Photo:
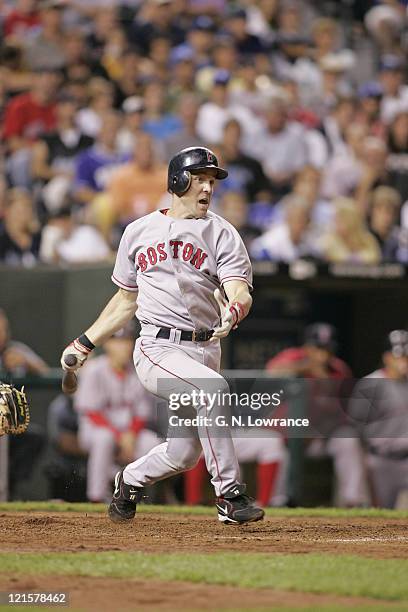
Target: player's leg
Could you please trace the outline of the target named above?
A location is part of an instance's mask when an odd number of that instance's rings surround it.
[[[114,453],[116,444],[113,432],[107,428],[95,426],[86,418],[80,419],[79,434],[79,443],[82,449],[88,452],[87,471],[87,496],[90,501],[105,501],[109,493],[108,488],[114,463]]]
[[[198,460],[202,447],[208,470],[212,477],[212,483],[218,497],[217,505],[219,512],[219,518],[225,522],[245,522],[263,518],[263,511],[254,505],[245,494],[245,486],[240,483],[239,468],[229,430],[225,428],[220,432],[205,423],[191,430],[175,425],[171,430],[167,442],[155,447],[145,456],[126,467],[123,475],[118,476],[118,482],[110,509],[111,519],[119,513],[118,500],[132,501],[135,509],[135,503],[140,499],[143,488],[176,473],[184,471],[194,466]],[[135,364],[139,379],[148,390],[168,400],[172,397],[203,391],[206,397],[210,394],[224,393],[229,389],[226,381],[218,374],[202,363],[207,359],[204,351],[195,347],[180,346],[158,341],[154,342],[141,342],[135,353]],[[199,401],[198,405],[185,407],[189,416],[208,417],[208,403]],[[220,413],[221,406],[215,402],[210,414],[213,419]],[[128,514],[130,519],[130,505]]]
[[[239,463],[248,463],[252,462],[256,463],[257,499],[261,505],[268,505],[273,494],[281,466],[284,462],[286,451],[283,439],[279,433],[275,431],[265,429],[257,431],[258,437],[255,437],[253,430],[247,429],[241,429],[237,431],[233,441]]]
[[[352,437],[342,437],[354,434],[347,428],[342,428],[335,431],[333,437],[330,438],[327,444],[327,452],[333,458],[336,481],[336,500],[339,505],[346,506],[357,506],[368,505],[369,501],[368,486],[364,459],[364,455],[359,438],[355,435]]]
[[[214,488],[217,496],[221,496],[235,486],[240,484],[239,468],[229,428],[217,427],[216,418],[224,413],[218,401],[211,406],[206,399],[193,406],[181,407],[175,403],[173,414],[177,419],[177,423],[169,429],[168,443],[164,453],[161,447],[157,459],[154,452],[150,453],[150,460],[144,464],[143,469],[150,475],[150,463],[154,458],[156,469],[160,459],[163,472],[160,479],[173,474],[174,465],[179,465],[179,472],[189,469],[196,464],[198,457],[196,452],[191,455],[191,441],[187,444],[186,440],[196,429],[203,451],[207,468],[211,475]],[[222,376],[197,360],[196,347],[160,342],[148,343],[143,342],[140,346],[140,354],[136,361],[136,368],[139,379],[148,390],[167,400],[177,397],[188,396],[193,392],[197,394],[204,392],[203,398],[213,397],[217,399],[229,391],[228,384]],[[182,425],[181,420],[186,417],[193,418],[197,416],[201,418],[199,426],[190,431]],[[139,486],[145,486],[153,482],[145,482],[146,474],[141,483],[139,474]],[[202,350],[201,360],[206,361],[206,354]]]

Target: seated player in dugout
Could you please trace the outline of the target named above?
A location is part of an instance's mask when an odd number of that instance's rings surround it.
[[[110,485],[119,466],[131,462],[147,453],[161,442],[158,436],[151,428],[153,397],[145,391],[138,379],[132,361],[132,356],[136,334],[134,322],[130,321],[127,325],[103,343],[104,354],[92,359],[81,372],[77,392],[74,398],[74,407],[79,416],[78,439],[80,449],[88,454],[87,469],[87,497],[91,502],[106,501],[111,492]]]
[[[63,351],[61,365],[66,370],[79,369],[95,346],[101,344],[136,315],[141,324],[141,333],[136,343],[134,358],[137,376],[146,389],[169,401],[171,391],[217,393],[228,392],[228,384],[219,373],[221,352],[220,339],[226,337],[247,315],[251,306],[252,272],[250,260],[242,240],[235,228],[221,217],[209,211],[216,180],[226,178],[228,172],[220,167],[213,152],[203,147],[192,147],[181,151],[171,159],[168,168],[168,191],[173,195],[170,208],[153,212],[129,224],[121,240],[112,279],[119,289],[92,326]],[[230,430],[224,427],[222,435],[211,427],[187,425],[139,459],[128,465],[115,476],[115,491],[109,509],[109,517],[117,523],[133,519],[146,486],[192,468],[196,465],[202,451],[215,490],[218,519],[227,525],[261,520],[265,513],[246,493],[246,487],[242,482]],[[208,405],[200,401],[196,407],[190,405],[190,416],[208,416]],[[222,402],[216,400],[212,414],[222,413]],[[64,358],[72,354],[76,356],[76,364],[68,366]]]
[[[336,355],[338,349],[337,332],[333,326],[322,322],[318,322],[305,327],[302,346],[285,349],[266,362],[266,370],[277,376],[290,376],[314,380],[308,383],[308,414],[312,426],[320,432],[320,436],[307,441],[306,455],[312,457],[330,456],[333,460],[336,483],[335,484],[334,501],[335,505],[348,507],[365,506],[370,502],[363,450],[357,432],[347,421],[340,403],[336,404],[334,396],[327,402],[327,385],[324,381],[331,378],[335,387],[335,382],[352,378],[352,372],[348,365]]]
[[[19,483],[29,481],[46,444],[46,437],[44,429],[41,425],[31,420],[30,426],[23,436],[9,436],[9,499],[18,499],[21,495]],[[50,368],[45,361],[32,349],[24,343],[13,339],[9,320],[5,311],[0,308],[0,371],[4,371],[7,377],[24,376],[31,374],[46,374]]]

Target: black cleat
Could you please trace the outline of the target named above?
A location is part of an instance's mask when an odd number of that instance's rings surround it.
[[[263,509],[257,506],[255,502],[252,498],[245,494],[245,484],[235,486],[223,496],[216,498],[216,505],[218,512],[218,519],[225,524],[240,524],[262,520],[265,514]]]
[[[115,475],[115,489],[113,495],[113,497],[108,509],[109,518],[114,522],[125,522],[134,518],[136,511],[136,505],[142,499],[143,493],[143,489],[137,488],[124,482],[123,469]]]

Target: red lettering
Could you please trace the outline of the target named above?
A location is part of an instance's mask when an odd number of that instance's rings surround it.
[[[147,262],[146,257],[144,253],[140,253],[137,258],[138,265],[141,271],[142,272],[144,272],[146,270],[147,266]]]
[[[153,247],[149,247],[147,250],[147,254],[149,261],[151,265],[155,265],[157,262],[157,255],[156,251]]]
[[[207,257],[207,254],[202,251],[202,249],[198,248],[191,259],[190,262],[196,269],[200,269],[202,266],[204,262]]]
[[[192,244],[190,243],[186,243],[183,249],[183,260],[185,261],[189,261],[191,258],[193,254],[194,248]]]
[[[159,254],[159,261],[164,261],[167,259],[167,255],[164,249],[165,243],[159,243],[157,246],[157,250]]]
[[[183,245],[183,241],[177,240],[172,240],[171,239],[170,244],[173,248],[173,258],[179,259],[178,258],[179,247]]]

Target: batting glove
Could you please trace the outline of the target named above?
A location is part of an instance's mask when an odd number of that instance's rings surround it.
[[[221,322],[219,326],[215,329],[212,337],[210,341],[215,341],[218,339],[226,337],[232,329],[236,329],[239,323],[245,315],[243,306],[239,302],[235,302],[230,305],[228,301],[223,296],[220,290],[216,289],[214,292],[214,296],[220,308]]]
[[[68,371],[75,371],[79,369],[85,362],[89,355],[93,350],[81,343],[79,339],[77,338],[66,347],[62,354],[60,362],[63,370]],[[73,365],[68,365],[65,363],[65,359],[68,355],[72,355],[76,357],[76,363]]]

